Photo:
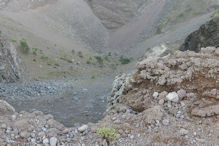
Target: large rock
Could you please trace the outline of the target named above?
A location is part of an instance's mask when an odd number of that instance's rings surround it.
[[[12,115],[15,111],[15,110],[11,105],[6,102],[7,101],[0,100],[0,116],[8,115]]]
[[[23,68],[21,64],[21,60],[18,58],[15,47],[9,42],[4,38],[2,36],[0,31],[0,82],[14,82],[20,80],[22,76],[22,72]]]
[[[216,17],[214,18],[205,24],[200,27],[199,30],[196,31],[192,33],[186,38],[184,43],[183,44],[180,48],[181,51],[185,51],[188,50],[192,51],[199,52],[202,47],[212,46],[219,47],[219,17]]]

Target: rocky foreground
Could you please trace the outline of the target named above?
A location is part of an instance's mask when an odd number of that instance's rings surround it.
[[[109,107],[107,112],[105,118],[96,124],[90,124],[77,127],[67,128],[53,119],[53,115],[46,115],[39,111],[31,113],[23,112],[16,113],[13,107],[3,101],[0,101],[0,143],[3,145],[11,144],[12,145],[49,145],[53,146],[58,145],[107,145],[106,141],[97,133],[97,128],[107,127],[114,128],[121,135],[116,141],[110,141],[110,145],[204,145],[219,145],[219,48],[209,47],[201,49],[201,53],[195,53],[190,51],[182,52],[179,51],[172,55],[161,58],[149,58],[142,61],[137,64],[138,71],[134,74],[118,76],[114,82],[112,93],[109,99]]]

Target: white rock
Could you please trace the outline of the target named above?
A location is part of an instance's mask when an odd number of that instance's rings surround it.
[[[4,122],[1,126],[2,129],[6,129],[7,127],[7,126]]]
[[[187,130],[182,128],[181,130],[180,128],[180,134],[182,135],[186,135],[190,132]]]
[[[159,95],[159,93],[158,92],[154,92],[153,95],[154,98],[156,99]]]
[[[57,145],[57,141],[58,141],[56,137],[51,137],[50,140],[50,146],[56,146]]]
[[[16,119],[16,115],[12,115],[11,117],[12,121],[15,121]]]
[[[169,120],[168,119],[164,119],[162,122],[163,125],[168,126],[169,124]]]
[[[168,100],[174,102],[179,102],[179,97],[177,93],[176,92],[172,92],[170,93],[166,96],[167,101]]]
[[[164,103],[164,99],[160,99],[159,102],[160,105],[163,105]]]
[[[79,126],[78,131],[82,133],[83,132],[87,130],[88,129],[88,125],[84,125],[80,127]]]
[[[43,144],[48,144],[49,142],[48,138],[44,138],[46,139],[43,139]]]

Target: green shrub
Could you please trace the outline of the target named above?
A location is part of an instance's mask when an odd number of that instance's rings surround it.
[[[16,40],[11,40],[12,43],[16,43],[18,41]]]
[[[40,54],[44,54],[42,49],[38,50],[40,51]]]
[[[79,51],[78,54],[79,57],[82,58],[83,58],[83,55],[81,51]]]
[[[102,60],[101,56],[95,56],[95,58],[99,64],[99,65],[103,65],[103,58]]]
[[[72,50],[72,54],[75,54],[75,50],[73,48]]]
[[[129,58],[125,58],[122,56],[121,56],[119,61],[121,61],[119,62],[123,65],[130,63],[130,59]]]
[[[24,53],[29,53],[30,49],[29,45],[28,44],[24,38],[21,40],[20,41],[20,47]]]
[[[41,56],[41,59],[43,60],[47,60],[50,59],[46,56]]]
[[[109,57],[106,55],[104,55],[104,60],[108,61],[109,62],[110,62]]]
[[[32,48],[32,51],[34,55],[37,55],[38,48]]]
[[[120,134],[117,133],[115,129],[111,128],[107,128],[106,127],[102,128],[98,128],[97,131],[98,134],[109,143],[112,141],[116,141],[119,137],[120,139]]]
[[[69,63],[73,63],[73,61],[66,56],[62,56],[64,57],[60,57],[60,59],[65,61]]]
[[[214,17],[219,17],[219,11],[218,9],[214,15]]]

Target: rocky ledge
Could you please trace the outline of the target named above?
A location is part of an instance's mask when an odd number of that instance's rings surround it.
[[[96,129],[106,127],[115,129],[120,135],[117,139],[110,141],[110,145],[203,145],[219,145],[219,139],[219,79],[219,48],[209,47],[207,48],[202,48],[200,53],[190,52],[192,51],[181,52],[179,51],[174,55],[163,57],[145,59],[137,64],[137,72],[129,75],[125,74],[117,77],[114,83],[112,93],[109,99],[109,107],[106,115],[102,120],[95,124],[89,124],[76,127],[67,128],[53,119],[53,115],[46,115],[39,111],[35,111],[32,113],[22,112],[16,113],[12,107],[4,101],[0,101],[0,143],[4,145],[8,144],[17,145],[49,145],[53,146],[58,145],[107,145],[106,140],[102,139]]]

